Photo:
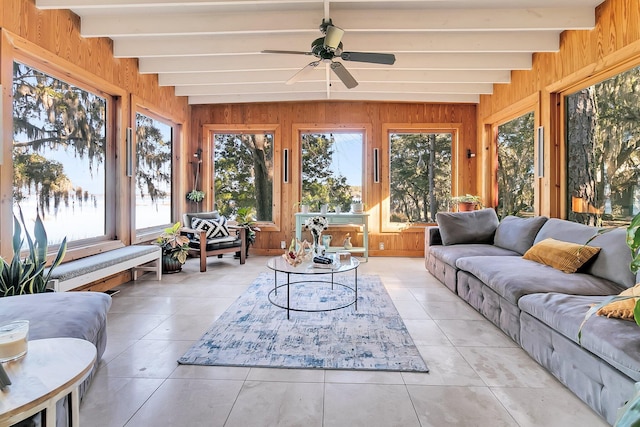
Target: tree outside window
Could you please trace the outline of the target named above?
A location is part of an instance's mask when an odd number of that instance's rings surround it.
[[[389,219],[391,223],[401,223],[434,222],[437,212],[448,211],[451,195],[452,156],[451,154],[452,138],[452,133],[389,133],[390,182]]]
[[[301,133],[302,177],[302,200],[309,202],[314,210],[318,210],[320,205],[327,204],[334,208],[339,205],[343,212],[349,212],[352,200],[362,200],[362,167],[363,133],[335,132],[337,133]]]
[[[255,132],[253,133],[214,133],[214,173],[215,209],[224,216],[233,218],[239,208],[247,208],[254,209],[257,221],[273,221],[273,154],[274,134]]]
[[[497,178],[498,182],[498,202],[497,213],[500,218],[510,215],[521,216],[530,216],[534,214],[534,113],[530,112],[498,126],[497,144],[498,158]]]
[[[578,222],[593,225],[621,225],[628,224],[632,216],[640,212],[640,128],[638,124],[640,117],[640,67],[636,67],[606,80],[566,96],[567,190],[568,219]]]
[[[153,118],[137,113],[136,118],[136,192],[135,219],[136,229],[142,229],[161,226],[171,223],[172,219],[171,211],[172,197],[171,187],[172,183],[172,160],[173,130],[171,126]]]
[[[13,162],[14,166],[13,187],[14,213],[20,205],[27,221],[34,221],[37,210],[42,216],[50,244],[59,244],[65,236],[71,241],[100,237],[106,234],[105,196],[106,120],[107,99],[24,64],[13,62]]]

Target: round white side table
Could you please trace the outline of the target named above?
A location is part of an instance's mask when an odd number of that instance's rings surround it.
[[[54,338],[29,341],[27,355],[18,360],[2,364],[12,383],[0,392],[0,426],[9,426],[45,410],[46,426],[56,426],[56,401],[70,394],[71,417],[70,426],[79,427],[79,402],[78,387],[90,373],[96,360],[97,351],[93,344],[84,340],[72,338]]]

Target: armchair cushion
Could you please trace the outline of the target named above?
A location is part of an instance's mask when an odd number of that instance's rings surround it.
[[[200,240],[200,232],[204,231],[207,239],[226,237],[230,236],[229,230],[226,224],[226,219],[223,215],[216,219],[207,219],[195,217],[191,217],[191,228],[198,232],[195,235],[195,239]]]

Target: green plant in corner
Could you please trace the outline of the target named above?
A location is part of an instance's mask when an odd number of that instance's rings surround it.
[[[169,256],[178,260],[183,265],[186,261],[189,249],[189,240],[187,236],[181,234],[181,230],[182,226],[180,222],[176,222],[173,226],[165,228],[162,234],[156,239],[155,243],[161,247],[163,256]]]
[[[255,243],[256,237],[256,233],[262,230],[254,224],[256,224],[255,213],[255,209],[248,207],[243,207],[237,209],[235,220],[238,226],[245,228],[246,232],[246,244],[247,256],[248,254],[248,249],[251,244]]]
[[[14,214],[14,229],[12,242],[13,256],[11,263],[7,263],[4,259],[0,258],[0,297],[45,292],[53,271],[62,261],[65,255],[67,247],[67,240],[65,236],[59,247],[55,258],[48,271],[45,270],[46,264],[48,243],[47,234],[39,214],[37,213],[34,228],[34,240],[27,231],[23,215],[19,208],[20,222]],[[24,227],[28,248],[28,252],[24,258],[20,259],[20,254],[24,241],[21,233]]]

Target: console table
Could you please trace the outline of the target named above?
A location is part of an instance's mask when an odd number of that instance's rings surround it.
[[[309,213],[296,213],[296,238],[302,241],[302,231],[306,220],[311,217],[318,216],[322,216],[326,218],[330,226],[333,225],[349,225],[362,226],[363,230],[363,247],[354,247],[348,250],[350,253],[362,254],[368,262],[368,213],[342,213],[338,214],[334,213],[328,213],[324,214],[311,212]],[[336,252],[340,250],[347,250],[341,246],[332,246],[326,249],[329,252]]]
[[[70,395],[70,425],[74,427],[79,426],[79,400],[78,387],[91,372],[96,359],[96,348],[91,342],[73,338],[53,338],[29,341],[27,354],[23,358],[2,364],[12,383],[0,393],[0,426],[12,425],[44,410],[45,414],[45,423],[47,427],[56,425],[56,401]]]

